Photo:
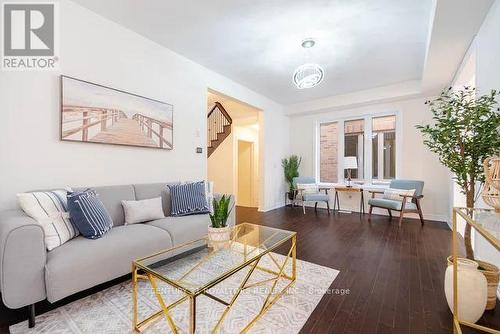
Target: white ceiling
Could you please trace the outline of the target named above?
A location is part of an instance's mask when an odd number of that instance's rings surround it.
[[[421,79],[432,8],[432,0],[242,0],[190,0],[176,1],[154,0],[75,0],[80,4],[202,65],[228,77],[284,105],[417,79]],[[323,66],[326,75],[323,83],[313,89],[299,90],[294,87],[291,79],[294,69],[304,62],[316,62]],[[317,44],[309,53],[300,47],[300,42],[306,37],[315,37]]]

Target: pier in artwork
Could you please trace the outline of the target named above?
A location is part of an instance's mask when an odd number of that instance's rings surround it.
[[[62,127],[61,136],[63,140],[114,144],[140,146],[172,149],[173,145],[170,139],[173,126],[171,122],[166,122],[149,117],[139,113],[134,114],[130,117],[124,112],[118,109],[91,107],[72,105],[63,105],[62,112]]]

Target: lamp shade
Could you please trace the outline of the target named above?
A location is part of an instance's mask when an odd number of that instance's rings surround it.
[[[347,156],[349,157],[344,157],[344,169],[356,169],[358,168],[357,161],[357,157],[353,156]]]

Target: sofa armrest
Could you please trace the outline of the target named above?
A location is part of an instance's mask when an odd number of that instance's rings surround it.
[[[232,195],[230,195],[230,208],[232,208],[231,212],[229,216],[227,225],[230,226],[235,226],[236,222],[236,214],[235,197]],[[219,193],[218,193],[214,193],[214,199],[220,200],[219,199],[224,195]]]
[[[6,211],[0,212],[0,289],[2,293],[2,299],[5,305],[10,308],[19,308],[45,299],[46,297],[44,274],[44,269],[46,262],[46,249],[44,239],[44,233],[42,227],[34,220],[21,211],[15,210]]]

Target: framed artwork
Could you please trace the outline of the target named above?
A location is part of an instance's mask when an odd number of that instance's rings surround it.
[[[61,76],[61,111],[60,138],[64,141],[69,141],[121,145],[156,148],[169,150],[173,149],[173,106],[170,104],[119,90],[66,76]]]

